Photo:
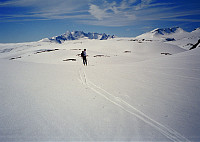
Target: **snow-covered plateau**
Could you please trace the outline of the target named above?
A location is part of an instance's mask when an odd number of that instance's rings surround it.
[[[198,41],[200,38],[200,30],[198,29],[192,32],[186,32],[179,27],[168,29],[156,29],[150,32],[134,38],[109,38],[106,40],[101,40],[81,37],[79,40],[64,40],[61,42],[53,42],[48,39],[35,42],[0,44],[0,142],[44,141],[167,141],[181,142],[192,141],[200,141],[200,65],[200,49]],[[83,49],[87,49],[87,55],[88,65],[84,67],[80,54]],[[188,50],[195,45],[196,44],[195,48]]]

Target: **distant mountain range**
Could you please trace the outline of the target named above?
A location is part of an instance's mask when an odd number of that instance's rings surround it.
[[[151,31],[143,34],[136,37],[135,36],[136,40],[152,40],[164,42],[170,42],[170,44],[178,45],[179,46],[187,50],[193,47],[197,43],[200,38],[200,28],[198,28],[191,32],[184,31],[182,28],[178,27],[173,27],[171,28],[158,28]],[[102,34],[96,33],[92,33],[90,32],[86,33],[82,31],[72,31],[74,32],[67,31],[67,32],[61,35],[43,39],[40,41],[49,42],[62,43],[66,41],[73,40],[86,39],[90,39],[105,40],[115,38],[115,36],[113,35],[109,35],[104,33]]]
[[[169,42],[171,44],[177,45],[187,50],[193,47],[197,43],[200,38],[200,28],[198,28],[191,32],[187,32],[182,29],[183,28],[178,27],[174,27],[172,28],[164,28],[160,29],[158,28],[151,31],[143,34],[139,36],[136,37],[137,40],[152,40],[165,42]]]
[[[108,35],[104,33],[103,34],[95,33],[89,33],[91,32],[86,33],[82,31],[72,31],[74,32],[67,31],[67,32],[59,36],[54,36],[56,37],[42,39],[42,41],[49,41],[53,42],[62,43],[65,41],[70,40],[88,39],[92,39],[105,40],[110,39],[115,37],[114,35],[110,36],[112,35]]]

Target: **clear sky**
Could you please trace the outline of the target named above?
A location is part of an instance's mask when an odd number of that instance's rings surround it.
[[[19,42],[36,41],[48,37],[56,36],[64,33],[68,31],[80,30],[86,32],[94,32],[112,34],[121,37],[133,37],[152,30],[156,28],[165,28],[178,26],[187,31],[191,31],[200,26],[200,0],[0,0],[0,43]]]

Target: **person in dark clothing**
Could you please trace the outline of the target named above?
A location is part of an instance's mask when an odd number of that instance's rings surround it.
[[[87,61],[86,56],[87,58],[86,50],[85,48],[83,52],[82,50],[81,56],[83,59],[83,64],[87,66]]]

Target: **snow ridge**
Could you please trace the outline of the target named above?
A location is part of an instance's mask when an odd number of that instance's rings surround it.
[[[142,38],[146,39],[147,38],[152,38],[150,39],[155,38],[163,38],[163,37],[167,38],[177,36],[184,34],[184,35],[189,33],[185,31],[181,28],[179,27],[173,27],[171,28],[157,28],[149,32],[143,34],[137,37],[138,38]]]
[[[189,50],[193,45],[197,43],[197,42],[200,38],[200,28],[198,28],[191,32],[187,32],[182,29],[183,28],[178,27],[175,27],[171,28],[158,28],[151,31],[143,34],[136,37],[136,39],[141,40],[152,40],[164,42],[170,42],[170,44],[178,45],[180,47],[184,49]]]
[[[168,34],[179,33],[184,33],[185,32],[182,28],[178,27],[175,27],[171,28],[166,28],[160,29],[158,28],[152,31],[151,32],[151,33],[164,35]]]

